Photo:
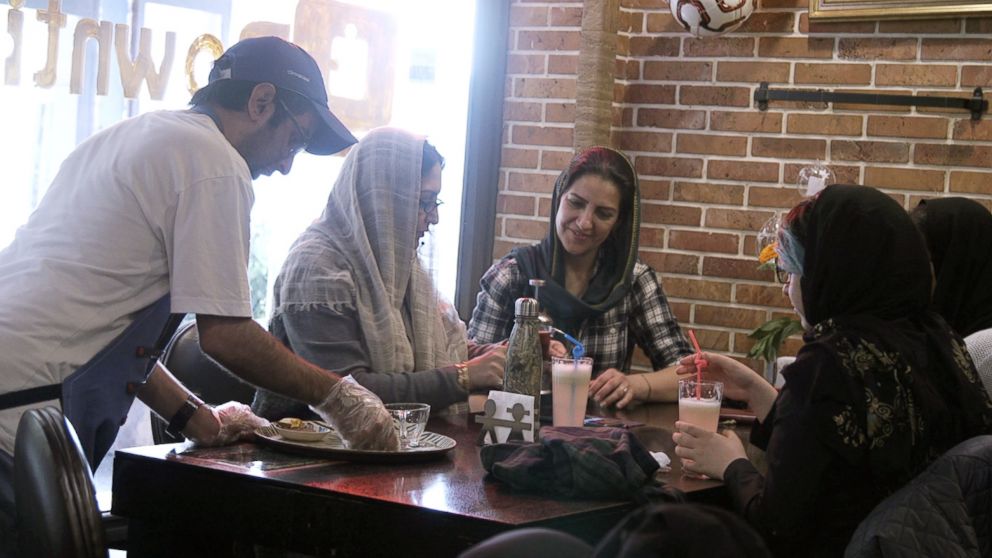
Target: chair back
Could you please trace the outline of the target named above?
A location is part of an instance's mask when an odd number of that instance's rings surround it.
[[[933,556],[956,558],[992,557],[992,436],[985,435],[968,439],[949,450],[907,485],[881,502],[857,528],[845,552],[845,558],[879,558]]]
[[[14,471],[16,510],[20,555],[27,557],[42,556],[53,558],[94,558],[107,556],[102,525],[90,469],[72,426],[55,406],[24,411],[19,422],[15,443]]]
[[[205,354],[200,348],[198,331],[195,322],[189,322],[178,329],[163,352],[160,360],[170,372],[186,387],[207,403],[216,405],[230,401],[236,401],[250,405],[254,396],[255,388],[237,378],[222,365]],[[168,423],[153,414],[152,419],[152,433],[155,444],[179,442],[183,440],[171,437],[164,431]]]

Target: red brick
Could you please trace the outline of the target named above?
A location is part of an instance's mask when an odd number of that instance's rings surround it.
[[[520,239],[539,240],[543,239],[548,233],[548,223],[544,220],[530,220],[507,218],[505,221],[505,232],[507,237]]]
[[[532,196],[517,196],[513,195],[499,194],[497,197],[497,212],[507,214],[507,213],[516,215],[527,216],[535,215],[535,200],[537,199]]]
[[[665,245],[664,243],[665,231],[663,228],[640,227],[638,243],[640,249],[649,248],[663,249]]]
[[[577,76],[578,61],[579,57],[576,55],[548,55],[547,74]]]
[[[731,302],[732,283],[676,277],[665,277],[663,284],[663,288],[666,294],[670,297],[712,301]],[[702,339],[698,337],[700,331],[696,330],[697,338],[702,344]]]
[[[660,37],[632,37],[630,40],[630,55],[634,57],[654,57],[658,56],[669,57],[679,56],[680,38]]]
[[[863,121],[862,116],[832,114],[826,115],[804,114],[797,113],[788,115],[787,130],[788,134],[806,134],[839,136],[861,136]]]
[[[648,108],[639,108],[637,112],[637,126],[642,127],[648,127],[678,129],[692,129],[699,130],[705,128],[706,116],[705,111],[695,110],[662,109]]]
[[[640,185],[641,197],[643,201],[669,201],[672,187],[671,181],[662,180],[640,179]]]
[[[872,136],[906,138],[920,138],[943,139],[947,138],[950,120],[945,118],[890,116],[873,116],[868,117],[867,130],[867,135]]]
[[[679,323],[689,323],[691,315],[691,306],[689,303],[681,302],[670,302],[670,307],[674,316]]]
[[[517,37],[517,50],[568,51],[578,51],[580,47],[580,34],[578,28],[574,31],[552,31],[548,30],[534,31],[519,31]]]
[[[668,5],[666,0],[621,0],[620,4],[622,8],[633,9],[639,9],[656,10],[667,9]]]
[[[784,293],[781,285],[772,286],[748,284],[739,284],[736,286],[735,299],[736,303],[785,308],[792,308],[790,300]]]
[[[876,60],[915,60],[917,53],[917,39],[913,38],[839,38],[838,43],[837,54],[839,59]]]
[[[762,227],[775,213],[767,211],[760,211],[737,209],[712,208],[707,209],[705,220],[705,226],[708,228],[718,228],[723,229],[759,231]]]
[[[644,30],[644,26],[645,14],[641,12],[629,11],[621,10],[619,14],[618,31],[622,33],[642,33]]]
[[[507,74],[543,74],[546,70],[546,55],[540,54],[514,54],[512,53],[507,55]]]
[[[788,83],[790,76],[790,64],[786,62],[771,62],[767,61],[755,62],[719,61],[717,71],[717,80],[723,82],[739,82],[758,83],[762,82],[781,83]]]
[[[984,17],[986,18],[970,18],[966,19],[966,33],[987,34],[992,33],[992,18]]]
[[[538,208],[537,215],[541,217],[550,218],[551,198],[538,198]]]
[[[710,115],[710,128],[715,131],[763,132],[773,133],[782,132],[782,113],[764,111],[760,112],[734,112],[712,111]]]
[[[992,85],[992,66],[989,65],[975,66],[966,65],[961,67],[961,86],[966,87],[981,87],[985,88]]]
[[[807,13],[801,13],[799,23],[799,32],[802,34],[823,34],[827,35],[848,34],[869,34],[873,32],[875,27],[875,22],[871,21],[861,22],[836,22],[810,21]]]
[[[849,161],[881,162],[892,163],[909,162],[909,147],[908,143],[894,142],[854,141],[832,140],[831,145],[831,157],[836,160]]]
[[[698,266],[699,256],[662,252],[646,252],[642,251],[639,255],[642,261],[657,271],[665,273],[675,273],[693,275],[698,275]]]
[[[671,85],[637,84],[629,84],[626,89],[624,97],[624,102],[635,104],[675,104],[675,86]]]
[[[744,187],[735,185],[700,183],[677,182],[674,186],[672,195],[674,201],[705,203],[742,206],[744,201]]]
[[[756,257],[750,257],[743,259],[736,259],[713,256],[707,256],[703,259],[702,272],[702,276],[711,278],[716,277],[724,277],[738,279],[745,279],[767,281],[769,280],[770,272],[766,270],[758,270]]]
[[[683,177],[702,178],[702,160],[697,158],[667,157],[648,157],[638,157],[635,163],[635,168],[638,173],[647,175],[671,177]]]
[[[514,79],[514,96],[528,98],[561,98],[570,100],[574,100],[576,96],[576,80],[571,78],[548,78],[523,77]]]
[[[698,252],[713,252],[731,254],[738,253],[739,236],[733,234],[719,233],[707,233],[694,231],[672,230],[669,234],[668,248]]]
[[[871,66],[866,64],[842,64],[820,63],[796,63],[795,68],[795,84],[871,84]]]
[[[681,33],[685,31],[682,25],[667,11],[663,13],[648,13],[646,20],[646,29],[648,33]]]
[[[753,309],[697,304],[695,308],[694,318],[696,323],[734,328],[754,329],[766,321],[767,317],[766,311]]]
[[[992,141],[992,121],[986,117],[983,120],[975,121],[968,118],[957,120],[954,124],[952,137],[956,140]]]
[[[874,113],[881,112],[905,113],[910,111],[910,107],[897,105],[875,104],[862,104],[834,102],[832,108],[836,111],[866,111]],[[835,89],[835,92],[848,93],[877,94],[880,92],[876,89]],[[912,95],[914,92],[907,90],[885,90],[884,94],[897,95]]]
[[[960,166],[992,168],[992,146],[919,144],[915,146],[914,161],[919,164],[929,164],[947,166]]]
[[[570,127],[566,128],[542,127],[517,124],[513,125],[512,134],[513,144],[519,145],[571,146],[573,143],[573,134],[574,130]]]
[[[957,79],[957,67],[949,65],[932,65],[913,63],[915,64],[876,64],[875,84],[882,86],[890,85],[903,86],[955,86]]]
[[[644,80],[673,81],[711,81],[713,62],[688,61],[683,59],[676,60],[663,60],[659,61],[649,60],[644,61],[643,76]]]
[[[791,12],[773,12],[757,11],[750,16],[740,28],[735,31],[735,33],[791,33],[795,26],[795,14]]]
[[[957,171],[951,171],[950,180],[950,191],[955,193],[974,194],[981,194],[988,195],[992,194],[992,173]]]
[[[666,225],[700,226],[701,221],[702,210],[698,207],[668,205],[649,203],[643,203],[641,208],[642,214],[642,222]]]
[[[976,37],[970,37],[966,39],[922,38],[921,60],[938,60],[987,61],[992,58],[992,39],[980,39]]]
[[[673,134],[652,132],[623,130],[619,133],[620,141],[620,149],[624,151],[636,151],[654,153],[667,153],[672,151],[672,140]]]
[[[758,56],[764,59],[771,58],[784,58],[788,59],[801,58],[828,59],[833,58],[833,49],[834,43],[833,39],[823,38],[760,37],[758,48]]]
[[[551,7],[549,18],[549,22],[550,26],[563,27],[581,27],[582,11],[581,7]]]
[[[812,139],[754,137],[752,141],[752,156],[765,157],[785,158],[824,159],[826,152],[826,141]]]
[[[541,169],[546,170],[562,171],[568,166],[573,156],[572,151],[550,151],[546,150],[542,152],[541,159]]]
[[[865,185],[886,189],[929,191],[938,192],[943,190],[945,172],[936,170],[875,167],[867,167],[865,171]]]
[[[931,19],[925,20],[885,21],[879,22],[879,33],[895,33],[916,35],[923,34],[945,34],[960,33],[961,27],[962,19]]]
[[[677,135],[676,151],[680,153],[705,154],[728,156],[745,156],[747,148],[747,138],[738,136],[723,136],[700,134],[691,134],[681,133]]]
[[[504,102],[504,108],[503,115],[504,121],[528,121],[537,122],[542,120],[542,105],[539,103],[512,101],[508,100]]]
[[[554,183],[557,176],[553,174],[546,174],[515,172],[510,172],[509,176],[507,189],[510,191],[521,192],[544,193],[549,194],[552,192]]]
[[[744,37],[734,37],[721,36],[706,38],[686,38],[683,42],[683,57],[689,57],[753,57],[755,53],[755,39]]]
[[[743,87],[709,86],[682,86],[680,93],[680,104],[685,105],[708,105],[745,107],[750,105],[750,89]]]
[[[640,61],[635,59],[628,59],[616,58],[615,79],[620,80],[636,81],[640,80]]]
[[[707,168],[707,178],[714,180],[725,180],[767,182],[777,182],[779,177],[779,163],[736,160],[709,160]]]
[[[545,121],[551,123],[563,123],[574,124],[575,120],[576,104],[569,102],[550,102],[545,105]]]
[[[748,207],[771,207],[783,209],[790,209],[799,203],[804,197],[796,187],[763,187],[751,186],[748,191]]]
[[[529,149],[516,149],[508,147],[503,147],[502,150],[500,165],[503,167],[508,167],[532,169],[536,169],[538,165],[538,151]]]
[[[508,254],[514,248],[526,246],[532,244],[531,242],[516,242],[496,239],[491,254],[491,259],[498,259]]]
[[[548,19],[548,7],[537,7],[523,6],[519,5],[512,5],[510,9],[510,27],[529,27],[546,26]]]

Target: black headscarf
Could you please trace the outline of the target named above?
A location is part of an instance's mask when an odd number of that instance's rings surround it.
[[[541,279],[546,282],[539,292],[539,303],[554,320],[556,327],[575,334],[584,320],[609,310],[627,295],[633,280],[633,269],[637,259],[640,218],[639,182],[633,166],[621,152],[605,147],[591,147],[578,154],[557,179],[553,192],[548,236],[538,244],[514,249],[512,253],[526,279]],[[633,192],[625,193],[621,190],[621,200],[630,200],[622,205],[619,218],[615,228],[599,249],[596,271],[581,299],[574,296],[565,289],[565,267],[562,258],[563,247],[556,234],[556,217],[562,196],[576,179],[586,174],[600,174],[597,170],[598,166],[582,164],[594,157],[600,157],[608,163],[611,172],[619,174],[633,187]],[[605,176],[622,189],[626,187],[613,177]]]
[[[933,297],[934,309],[962,336],[967,336],[977,331],[992,328],[992,213],[975,201],[960,197],[921,201],[911,214],[926,239],[936,279]]]
[[[845,405],[866,439],[870,466],[879,479],[898,480],[896,476],[914,474],[919,467],[956,442],[987,431],[992,423],[989,400],[961,339],[930,307],[931,272],[923,238],[901,206],[888,196],[868,186],[831,185],[801,211],[794,210],[789,228],[805,249],[801,287],[805,316],[813,328],[807,340],[836,353],[845,371],[839,376],[820,369],[808,371],[817,375],[821,396],[842,406],[825,413],[843,419]],[[852,432],[839,423],[827,435],[836,439],[836,448],[855,462],[860,462],[864,448],[850,442]],[[895,432],[878,427],[882,424],[892,424]]]

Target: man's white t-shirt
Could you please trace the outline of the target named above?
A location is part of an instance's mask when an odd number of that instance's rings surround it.
[[[125,330],[137,312],[171,292],[171,312],[251,317],[250,293],[247,275],[250,211],[254,200],[249,167],[208,116],[186,111],[160,111],[128,119],[89,138],[67,157],[42,201],[10,245],[0,255],[0,394],[61,382]],[[0,411],[0,448],[12,453],[15,429],[21,413],[29,407]]]

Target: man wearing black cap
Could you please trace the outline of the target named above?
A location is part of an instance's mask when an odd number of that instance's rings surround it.
[[[170,422],[170,429],[205,444],[233,441],[253,426],[243,410],[226,414],[202,404],[159,365],[146,377],[149,361],[134,356],[156,346],[170,314],[196,314],[202,350],[245,380],[310,404],[355,447],[390,448],[398,444],[388,413],[376,397],[357,384],[301,360],[252,320],[247,272],[250,209],[255,199],[250,182],[261,174],[288,173],[297,151],[331,155],[357,141],[329,110],[324,82],[315,61],[300,48],[273,36],[241,40],[216,61],[208,85],[193,95],[191,110],[153,112],[123,121],[89,138],[67,157],[44,198],[9,247],[0,252],[0,418],[0,521],[2,525],[4,457],[9,464],[18,417],[28,408],[59,403],[74,426],[94,469],[110,446],[135,394]]]

